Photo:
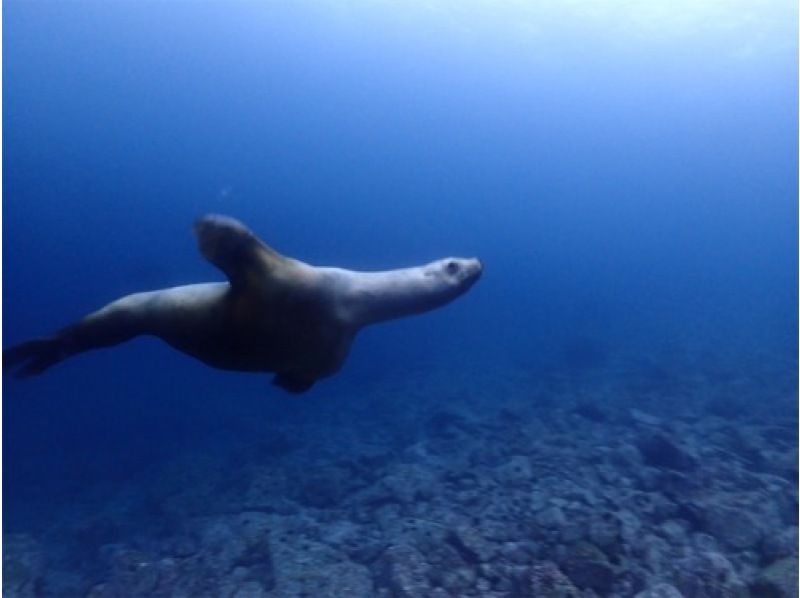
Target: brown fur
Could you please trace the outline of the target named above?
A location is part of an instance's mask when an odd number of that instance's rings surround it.
[[[229,283],[198,284],[128,295],[52,335],[13,347],[3,352],[3,367],[22,377],[35,375],[70,356],[93,349],[114,345],[144,334],[155,335],[177,349],[214,367],[232,370],[277,373],[273,382],[291,392],[304,392],[317,380],[337,372],[346,359],[352,340],[362,326],[383,320],[417,313],[443,305],[466,291],[481,274],[480,261],[451,258],[420,267],[377,273],[361,273],[335,268],[318,268],[277,254],[238,221],[222,216],[208,216],[198,221],[195,228],[201,253],[227,275]]]

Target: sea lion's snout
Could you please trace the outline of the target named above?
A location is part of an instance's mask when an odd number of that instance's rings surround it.
[[[483,263],[477,258],[475,257],[464,260],[464,284],[469,287],[476,283],[483,273]]]
[[[467,277],[470,283],[474,283],[481,277],[483,270],[483,265],[480,259],[476,258],[472,258],[465,260],[465,269],[467,272]]]
[[[478,258],[472,258],[476,265],[477,274],[476,275],[476,279],[481,277],[483,270],[483,265],[482,261]]]

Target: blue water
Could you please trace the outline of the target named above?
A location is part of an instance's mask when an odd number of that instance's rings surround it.
[[[478,2],[384,3],[247,3],[5,2],[3,14],[3,346],[51,332],[124,294],[224,277],[197,252],[190,225],[201,214],[216,212],[238,217],[280,252],[313,264],[368,270],[411,266],[449,255],[481,257],[485,275],[469,293],[440,311],[371,328],[360,335],[343,370],[298,398],[270,385],[269,376],[215,371],[151,338],[76,357],[31,380],[3,379],[3,519],[5,533],[34,537],[54,568],[81,578],[74,585],[42,576],[35,585],[43,595],[71,595],[110,578],[99,549],[110,544],[153,548],[162,516],[132,508],[102,532],[87,532],[76,549],[74,530],[92,513],[115,511],[117,504],[161,502],[163,488],[147,477],[177,460],[253,447],[285,422],[292,442],[307,448],[319,434],[347,445],[353,418],[364,417],[377,437],[397,435],[395,451],[424,438],[412,414],[405,429],[396,419],[423,406],[460,413],[465,394],[478,421],[509,400],[552,406],[587,400],[602,411],[626,389],[625,409],[638,407],[667,421],[685,411],[702,420],[706,401],[729,396],[727,415],[740,425],[796,426],[797,319],[797,8],[794,3],[646,2],[641,6],[610,0],[546,5]],[[637,399],[633,378],[654,367],[663,393]],[[554,371],[566,381],[546,397],[529,390]],[[782,450],[797,451],[796,435]]]

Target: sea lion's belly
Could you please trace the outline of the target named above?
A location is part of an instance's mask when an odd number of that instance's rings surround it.
[[[205,295],[196,292],[194,297],[181,296],[176,293],[167,299],[171,315],[159,336],[175,348],[196,358],[213,367],[230,370],[257,372],[296,372],[315,379],[337,372],[343,361],[350,341],[343,327],[337,324],[327,305],[315,297],[292,296],[270,297],[235,292],[226,284],[223,292],[215,288]]]

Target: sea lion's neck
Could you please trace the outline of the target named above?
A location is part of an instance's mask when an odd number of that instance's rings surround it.
[[[352,322],[358,327],[421,313],[439,307],[453,298],[447,286],[432,272],[427,271],[425,267],[417,267],[377,272],[366,272],[342,271],[347,282],[344,286],[344,306]]]

